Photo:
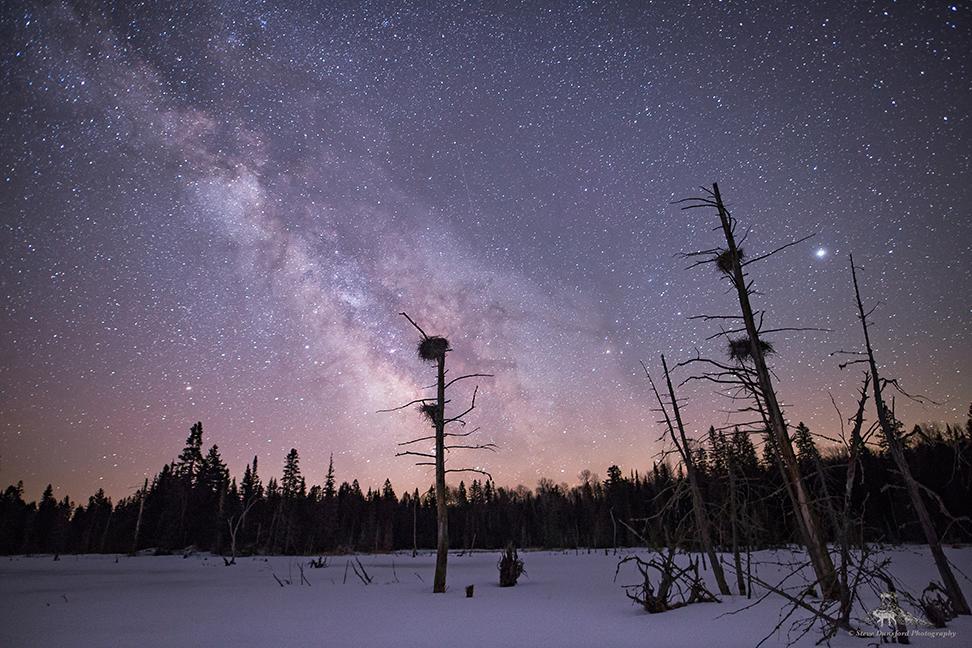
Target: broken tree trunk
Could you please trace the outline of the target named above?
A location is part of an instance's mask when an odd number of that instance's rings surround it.
[[[848,462],[845,479],[843,503],[839,530],[841,559],[840,570],[841,593],[840,612],[840,618],[844,621],[849,623],[851,610],[853,603],[849,583],[849,570],[851,559],[850,549],[851,543],[851,527],[855,524],[852,512],[853,493],[861,451],[865,445],[861,432],[863,426],[864,410],[868,396],[867,392],[870,375],[865,373],[863,384],[861,388],[857,411],[854,418],[848,453]]]
[[[956,613],[964,615],[972,614],[968,603],[945,555],[938,535],[921,494],[921,487],[914,478],[907,462],[894,420],[883,399],[881,379],[879,375],[869,335],[867,320],[860,294],[856,271],[851,254],[850,260],[856,300],[864,337],[868,365],[872,379],[873,395],[879,423],[894,462],[905,483],[909,497],[941,577],[945,589]]]

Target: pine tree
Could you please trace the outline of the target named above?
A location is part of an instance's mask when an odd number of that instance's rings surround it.
[[[254,456],[253,464],[253,468],[248,464],[245,469],[243,477],[240,484],[240,492],[243,503],[248,503],[259,497],[259,491],[260,487],[259,478],[256,473],[256,466],[257,458]]]
[[[751,439],[749,433],[736,427],[733,432],[731,439],[731,452],[734,464],[738,473],[745,476],[753,475],[757,471],[759,462],[758,461],[755,448]]]
[[[280,485],[283,497],[289,499],[294,499],[300,496],[303,482],[299,465],[299,458],[298,451],[293,447],[286,456]]]
[[[201,465],[198,478],[200,488],[209,493],[217,495],[224,491],[228,484],[229,478],[229,472],[227,466],[222,460],[219,451],[218,446],[214,444],[203,459]]]
[[[387,502],[397,502],[397,498],[391,483],[389,479],[386,478],[385,482],[384,482],[381,495],[383,500]]]
[[[726,474],[727,461],[726,452],[725,441],[721,432],[716,432],[714,426],[710,426],[707,435],[708,442],[710,446],[709,461],[710,473],[716,476],[721,476]]]
[[[794,431],[793,440],[796,448],[798,460],[804,468],[811,468],[821,457],[809,428],[801,421]]]
[[[326,500],[329,500],[334,498],[336,494],[335,487],[335,480],[333,460],[333,452],[330,456],[329,464],[323,489],[323,495]]]
[[[190,433],[186,440],[186,445],[182,452],[179,456],[177,466],[177,473],[188,481],[192,481],[196,476],[203,463],[203,456],[201,451],[202,443],[202,423],[198,422],[191,427]]]
[[[58,502],[54,497],[52,484],[48,484],[43,493],[38,507],[33,530],[33,544],[36,549],[43,552],[53,552],[54,550],[52,538],[56,524]]]

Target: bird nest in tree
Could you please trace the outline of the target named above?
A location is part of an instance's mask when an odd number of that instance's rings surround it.
[[[715,262],[719,271],[730,276],[733,272],[733,265],[734,257],[730,250],[724,250],[716,257]],[[742,248],[736,248],[736,257],[741,264],[745,255]]]
[[[430,362],[435,362],[444,357],[445,353],[451,350],[448,340],[446,338],[438,336],[425,337],[418,345],[418,354],[421,359]]]
[[[749,337],[742,337],[729,340],[727,353],[730,359],[735,361],[744,362],[752,359],[752,349]],[[764,356],[774,353],[775,350],[771,343],[765,341],[760,339],[758,343],[761,351]]]
[[[421,404],[418,408],[420,412],[434,424],[436,423],[438,408],[436,404],[430,402],[426,402]]]

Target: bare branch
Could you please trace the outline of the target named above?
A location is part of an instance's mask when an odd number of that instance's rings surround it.
[[[405,312],[398,313],[406,318],[412,325],[414,327],[419,331],[423,338],[428,339],[429,337],[421,327]]]
[[[488,472],[484,470],[472,468],[461,468],[459,469],[449,469],[445,470],[445,473],[457,473],[468,472],[477,473],[485,476],[492,481],[492,475]]]
[[[454,417],[449,418],[444,420],[444,425],[449,423],[456,422],[465,423],[462,421],[463,417],[464,417],[475,409],[475,404],[476,398],[478,391],[478,384],[474,390],[469,408],[460,414]]]
[[[445,384],[445,388],[447,388],[453,384],[459,381],[470,378],[477,377],[494,377],[494,374],[476,373],[472,373],[474,374],[469,374],[458,377],[449,381]]]
[[[740,264],[742,268],[756,262],[770,257],[788,248],[799,244],[808,240],[816,235],[816,233],[811,234],[781,246],[768,253],[754,257]]]
[[[397,407],[386,409],[379,410],[375,413],[384,413],[398,411],[409,407],[417,404],[421,404],[427,402],[432,402],[436,401],[436,398],[419,398],[421,399],[416,399],[405,404]]]
[[[447,450],[456,449],[470,449],[474,450],[479,449],[488,450],[494,453],[498,447],[493,443],[485,443],[487,444],[473,445],[447,445],[443,448]]]
[[[421,452],[411,451],[403,451],[398,453],[394,456],[417,456],[435,459],[435,454]]]

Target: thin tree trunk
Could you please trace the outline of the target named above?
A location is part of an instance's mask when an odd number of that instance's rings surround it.
[[[613,506],[609,510],[609,512],[611,517],[613,529],[613,552],[616,556],[617,552],[617,523],[613,511]]]
[[[834,566],[812,510],[802,480],[798,464],[788,435],[786,426],[759,340],[757,327],[749,299],[749,294],[728,213],[721,198],[717,184],[713,184],[713,192],[732,265],[732,275],[750,345],[752,359],[767,412],[771,431],[777,441],[778,451],[783,463],[797,515],[802,520],[803,541],[825,598],[836,599],[839,595]]]
[[[134,535],[131,555],[135,555],[137,551],[139,538],[143,515],[145,499],[147,492],[147,479],[146,477],[139,500],[139,508]]]
[[[433,590],[434,593],[444,593],[446,589],[446,578],[449,543],[446,498],[445,465],[445,429],[445,353],[437,359],[437,408],[435,422],[435,438],[436,443],[435,462],[435,478],[437,521],[437,551]]]
[[[841,559],[840,571],[841,595],[841,619],[849,623],[851,610],[853,602],[850,590],[849,576],[852,512],[852,499],[860,452],[864,444],[861,434],[864,411],[866,403],[869,374],[866,374],[852,430],[844,490],[844,499],[840,529]]]
[[[413,532],[412,534],[413,546],[412,556],[414,559],[417,555],[417,514],[418,498],[416,498],[413,504]]]
[[[217,528],[215,540],[216,553],[221,554],[222,552],[223,530],[221,524],[224,518],[225,495],[226,491],[222,484],[220,484],[221,493],[219,497],[217,519]]]
[[[972,614],[968,603],[946,557],[922,496],[920,487],[912,474],[899,439],[894,421],[883,400],[881,383],[872,347],[852,255],[850,260],[856,300],[864,337],[868,364],[873,382],[872,389],[880,425],[895,464],[903,479],[913,507],[945,587],[956,613],[964,615]]]
[[[667,387],[678,432],[682,443],[676,443],[685,465],[692,496],[694,515],[703,549],[709,559],[721,595],[730,595],[731,593],[725,578],[724,572],[715,551],[711,537],[710,525],[697,474],[697,468],[691,453],[681,417],[679,408],[664,355],[661,358]],[[669,430],[672,434],[674,441],[674,433],[669,420]],[[669,419],[666,412],[665,418]]]
[[[737,582],[737,587],[740,595],[746,595],[746,587],[745,578],[742,567],[738,541],[737,520],[737,505],[735,476],[731,464],[728,471],[730,495],[730,513],[731,535],[732,550]]]

